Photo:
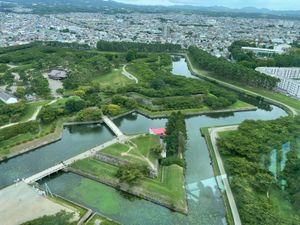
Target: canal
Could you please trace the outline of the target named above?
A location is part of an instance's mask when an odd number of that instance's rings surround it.
[[[283,110],[275,106],[271,106],[271,110],[259,109],[255,111],[244,112],[240,112],[224,115],[218,115],[210,116],[206,115],[189,117],[186,120],[188,135],[188,148],[185,155],[187,164],[186,175],[186,186],[189,208],[189,212],[188,216],[173,212],[163,207],[144,200],[125,195],[114,189],[107,186],[71,173],[61,173],[44,180],[40,181],[41,186],[46,183],[52,192],[79,203],[93,210],[118,221],[125,225],[156,225],[160,224],[167,225],[185,225],[189,224],[194,225],[204,224],[217,225],[226,224],[224,204],[216,184],[208,150],[204,139],[199,132],[201,127],[217,126],[233,124],[238,124],[247,119],[262,120],[269,120],[288,115]],[[114,137],[111,133],[105,126],[99,125],[85,125],[64,127],[62,140],[28,153],[6,161],[0,164],[0,185],[1,187],[11,184],[15,179],[29,176],[55,164],[63,160],[78,154],[94,146],[106,142]],[[150,119],[135,112],[114,121],[124,133],[129,134],[143,133],[148,132],[149,127],[164,127],[167,119]],[[174,73],[183,73],[174,71]]]

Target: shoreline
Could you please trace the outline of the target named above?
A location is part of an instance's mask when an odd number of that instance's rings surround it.
[[[57,125],[57,126],[54,132],[44,136],[22,144],[14,146],[13,148],[19,148],[21,149],[16,151],[5,156],[0,157],[0,163],[27,153],[33,151],[37,149],[56,142],[61,140],[63,136],[63,131],[64,127],[69,126],[76,125],[99,124],[103,123],[102,119],[97,121],[71,122],[63,122],[61,126]],[[211,111],[203,112],[187,112],[185,113],[181,111],[185,116],[190,116],[205,115],[223,113],[231,113],[238,112],[253,111],[257,110],[257,107],[245,107],[247,108],[233,109],[228,109]],[[163,112],[159,115],[152,115],[146,111],[139,109],[135,109],[110,118],[113,120],[120,118],[133,113],[137,113],[151,119],[156,119],[169,117],[167,116],[176,110],[172,111],[167,113]]]
[[[82,171],[68,167],[68,168],[65,169],[65,172],[70,172],[78,175],[101,183],[105,185],[107,185],[117,190],[119,190],[125,192],[138,198],[140,198],[153,203],[169,209],[169,210],[174,211],[181,213],[185,215],[188,215],[188,205],[187,203],[185,208],[180,208],[172,206],[172,204],[167,202],[168,201],[162,201],[161,199],[155,198],[150,196],[145,193],[140,192],[133,187],[132,188],[128,187],[125,186],[128,186],[119,182],[111,181],[110,181],[101,177],[92,175]]]
[[[229,182],[223,163],[222,159],[218,150],[217,144],[218,132],[238,130],[239,125],[229,125],[227,126],[215,127],[211,127],[201,128],[201,133],[204,138],[209,152],[216,181],[221,192],[226,211],[226,215],[228,224],[241,225],[241,220],[239,215],[238,210]],[[218,183],[217,176],[221,177],[222,184],[224,185],[224,191],[221,190]]]

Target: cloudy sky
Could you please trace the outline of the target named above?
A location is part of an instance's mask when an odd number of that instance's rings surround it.
[[[179,5],[186,4],[202,6],[223,6],[233,8],[252,7],[263,8],[267,8],[277,10],[300,10],[300,0],[114,0],[116,1],[126,3],[134,4],[157,5]]]

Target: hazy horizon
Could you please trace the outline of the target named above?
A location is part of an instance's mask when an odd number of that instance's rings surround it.
[[[278,0],[267,0],[263,1],[259,0],[250,0],[252,1],[246,0],[213,0],[209,1],[199,0],[115,0],[113,1],[124,3],[138,5],[162,5],[166,6],[177,5],[183,5],[206,6],[206,7],[213,6],[220,6],[232,8],[257,7],[255,8],[267,8],[273,10],[300,10],[300,0],[284,0],[286,1]]]

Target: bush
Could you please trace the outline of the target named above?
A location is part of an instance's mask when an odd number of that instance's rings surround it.
[[[38,122],[34,121],[29,121],[29,122],[17,124],[13,126],[5,128],[0,130],[0,142],[9,139],[18,135],[27,133],[31,133],[33,134],[38,132],[39,130],[39,126]]]
[[[98,108],[87,108],[78,112],[76,116],[76,121],[95,121],[100,120],[102,115],[102,111]]]
[[[172,156],[165,158],[161,160],[161,165],[164,166],[169,166],[175,164],[176,164],[182,167],[185,167],[186,164],[184,159],[180,158],[176,156]]]
[[[81,110],[86,107],[86,104],[84,100],[78,99],[71,99],[67,101],[65,105],[66,110],[68,110],[70,112],[77,112]]]

